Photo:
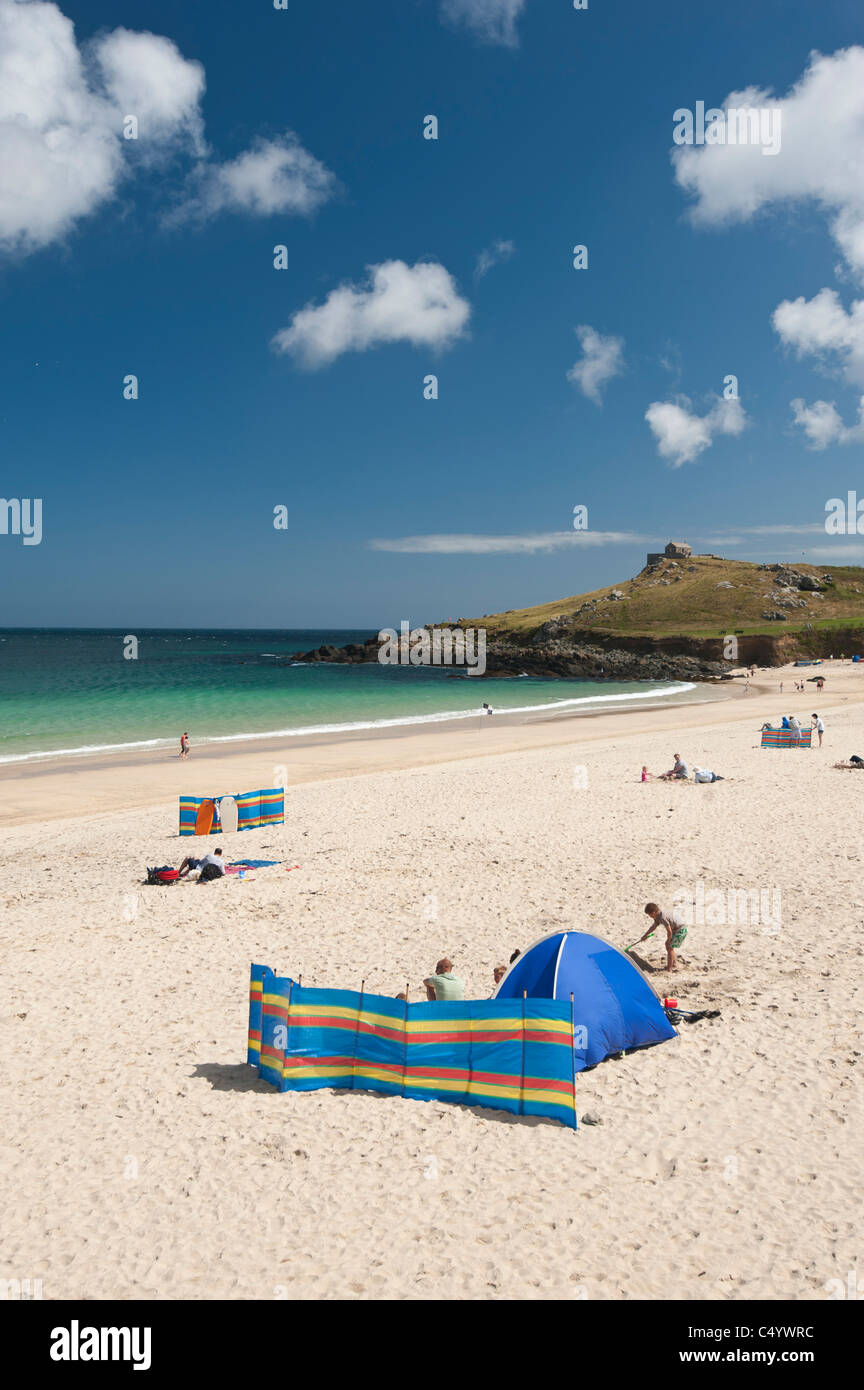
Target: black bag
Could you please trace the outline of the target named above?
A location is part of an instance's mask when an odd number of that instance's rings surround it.
[[[207,882],[224,875],[215,864],[207,864],[200,870],[198,882]]]

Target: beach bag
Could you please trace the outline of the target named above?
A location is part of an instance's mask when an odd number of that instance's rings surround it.
[[[199,876],[198,882],[207,882],[223,876],[218,867],[214,864],[206,864],[201,870]]]
[[[146,882],[149,884],[164,885],[175,882],[179,880],[179,871],[169,866],[164,866],[157,868],[149,868],[146,870],[147,876]]]

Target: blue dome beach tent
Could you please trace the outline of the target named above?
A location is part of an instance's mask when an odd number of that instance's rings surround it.
[[[611,1055],[668,1041],[678,1036],[664,1013],[662,1002],[632,958],[597,936],[583,932],[556,932],[534,943],[512,964],[493,997],[497,999],[520,998],[568,1001],[573,994],[573,1017],[576,1030],[575,1065],[576,1072],[595,1065]]]

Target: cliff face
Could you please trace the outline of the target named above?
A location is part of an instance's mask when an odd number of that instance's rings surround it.
[[[645,639],[616,639],[601,645],[594,634],[570,634],[553,636],[538,632],[532,641],[490,638],[487,645],[485,677],[510,677],[525,674],[550,678],[596,678],[654,680],[664,679],[698,681],[726,678],[732,668],[730,664],[714,659],[707,648],[721,645],[680,640],[675,651]],[[375,635],[364,644],[353,644],[340,648],[327,646],[303,653],[296,653],[293,659],[305,662],[352,663],[377,662],[379,645]],[[453,674],[461,673],[460,668],[453,668]]]

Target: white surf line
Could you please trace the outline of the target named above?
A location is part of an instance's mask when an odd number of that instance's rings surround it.
[[[348,732],[425,724],[477,717],[478,709],[474,707],[466,710],[447,711],[385,719],[304,726],[294,728],[221,735],[201,736],[196,739],[195,749],[212,744],[295,737],[328,733]],[[530,712],[558,710],[575,706],[600,705],[657,698],[687,692],[696,688],[695,683],[684,682],[650,691],[592,696],[521,706],[499,706],[494,712],[502,715]],[[73,748],[40,751],[24,754],[0,756],[0,765],[56,758],[93,755],[103,752],[126,751],[143,748],[168,748],[175,745],[176,739],[151,739],[132,742],[82,746]]]

